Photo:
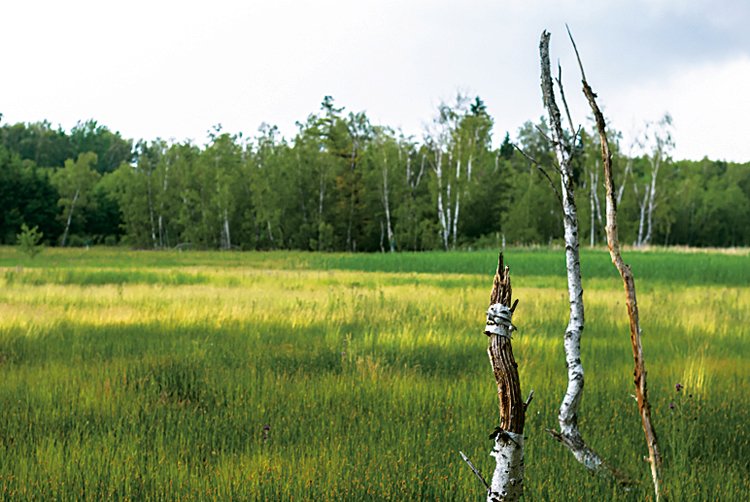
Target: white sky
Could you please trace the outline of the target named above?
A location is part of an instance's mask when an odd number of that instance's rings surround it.
[[[366,111],[373,122],[398,127],[420,138],[423,127],[433,116],[440,100],[450,100],[458,90],[482,97],[495,121],[495,141],[500,142],[506,130],[513,136],[522,123],[543,116],[539,83],[538,41],[543,28],[552,32],[551,54],[562,61],[567,94],[576,121],[587,124],[588,108],[580,94],[579,76],[563,23],[569,22],[583,59],[587,76],[614,127],[625,133],[625,144],[646,120],[657,120],[667,111],[674,115],[675,158],[703,158],[750,161],[750,100],[750,2],[746,0],[564,0],[560,1],[524,0],[367,0],[145,1],[23,0],[3,4],[0,30],[2,73],[0,80],[0,109],[4,122],[48,120],[69,130],[77,121],[93,118],[130,138],[192,139],[202,144],[210,127],[220,122],[226,130],[254,135],[262,122],[276,124],[287,137],[295,132],[295,122],[318,110],[323,95],[333,95],[337,105],[352,111]]]

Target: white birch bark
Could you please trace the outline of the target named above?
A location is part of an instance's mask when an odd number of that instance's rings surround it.
[[[595,244],[595,222],[596,224],[595,215],[595,203],[594,199],[595,187],[594,170],[591,170],[589,178],[590,184],[589,198],[590,200],[590,245],[592,248]]]
[[[524,466],[524,435],[505,431],[502,438],[498,434],[495,438],[495,445],[490,455],[496,458],[496,464],[486,502],[509,501],[515,501],[519,499],[523,492]]]
[[[64,247],[66,246],[67,239],[72,220],[72,216],[75,206],[80,194],[80,189],[76,189],[68,214],[66,221],[66,225],[62,239],[61,246]]]
[[[639,247],[644,244],[644,233],[645,223],[646,209],[649,196],[649,187],[650,186],[646,185],[643,200],[639,204],[640,213],[638,233],[637,238],[636,245]],[[634,190],[638,198],[638,192],[637,185],[634,181]]]
[[[578,413],[584,386],[584,369],[581,361],[580,342],[584,326],[584,313],[583,292],[580,268],[578,222],[577,212],[574,197],[574,186],[572,172],[572,148],[563,132],[560,111],[556,103],[550,69],[549,52],[549,32],[543,31],[540,42],[541,82],[544,104],[548,114],[556,158],[560,168],[562,193],[563,218],[569,305],[569,319],[564,338],[564,344],[568,381],[567,388],[558,413],[559,432],[549,431],[554,437],[567,446],[577,460],[588,469],[595,472],[600,471],[605,465],[600,457],[586,445],[578,428]]]
[[[153,168],[149,160],[149,170],[147,174],[147,199],[151,232],[152,246],[155,250],[158,247],[158,243],[156,235],[156,227],[154,210],[153,197],[152,182]]]
[[[382,198],[386,220],[386,231],[390,253],[393,253],[395,250],[391,220],[389,200],[388,171],[387,156],[384,152],[384,161],[382,173],[383,177],[383,196]]]
[[[618,207],[620,205],[623,197],[626,184],[626,180],[628,175],[632,169],[632,155],[629,155],[628,158],[623,176],[623,179],[617,194],[617,199],[616,199]]]
[[[436,157],[436,168],[435,166],[438,187],[437,196],[437,205],[439,222],[441,227],[441,235],[444,247],[447,251],[448,247],[449,223],[447,220],[446,215],[444,210],[442,180],[442,153],[437,146]],[[448,195],[450,192],[450,184],[448,187]]]
[[[229,222],[228,217],[228,210],[225,208],[223,212],[223,246],[225,250],[231,250],[231,239]]]
[[[646,245],[651,244],[653,223],[653,214],[655,206],[655,198],[657,177],[661,161],[661,153],[657,152],[652,162],[652,169],[651,184],[648,193],[647,226],[646,235],[643,242]]]

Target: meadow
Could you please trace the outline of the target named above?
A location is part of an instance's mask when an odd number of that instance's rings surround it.
[[[460,448],[488,478],[494,466],[488,436],[498,421],[496,392],[482,331],[496,258],[493,252],[350,254],[128,251],[117,249],[48,249],[31,261],[13,248],[0,248],[0,500],[9,500],[484,500],[484,489],[458,455]],[[669,500],[746,500],[750,491],[750,337],[750,255],[746,253],[657,251],[624,253],[636,274],[653,416],[664,457],[664,488]],[[505,254],[519,303],[513,323],[519,327],[513,341],[523,392],[535,391],[526,421],[526,500],[651,500],[652,494],[644,441],[633,393],[632,360],[622,286],[605,250],[585,250],[582,256],[586,309],[582,351],[586,377],[580,427],[589,445],[639,483],[628,492],[589,474],[544,429],[556,427],[557,408],[566,384],[562,339],[568,317],[563,250],[510,248]]]

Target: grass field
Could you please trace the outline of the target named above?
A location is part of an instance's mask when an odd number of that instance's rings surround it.
[[[456,452],[461,448],[488,477],[494,466],[488,434],[498,422],[496,394],[482,329],[496,256],[490,252],[359,255],[292,253],[129,252],[111,249],[47,250],[32,262],[12,248],[0,248],[0,500],[146,499],[357,500],[483,500],[483,489]],[[750,491],[750,332],[750,255],[656,251],[625,254],[636,275],[653,412],[665,459],[664,486],[670,500],[746,500]],[[586,438],[607,460],[641,482],[628,493],[589,475],[543,429],[556,426],[556,412],[566,384],[562,339],[568,315],[562,250],[507,250],[518,305],[514,346],[524,393],[535,390],[526,425],[526,500],[648,500],[651,496],[645,445],[632,389],[632,359],[621,283],[604,251],[585,251],[582,258],[587,322],[582,346],[587,379],[580,426]]]

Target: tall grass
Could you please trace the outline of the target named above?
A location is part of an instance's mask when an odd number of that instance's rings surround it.
[[[456,452],[461,448],[488,475],[493,467],[488,436],[498,421],[494,384],[481,331],[495,257],[489,253],[389,255],[324,255],[300,253],[118,253],[96,250],[46,253],[20,269],[11,249],[0,255],[0,371],[0,499],[138,499],[365,500],[479,500],[484,493]],[[750,317],[750,290],[745,286],[685,270],[678,279],[658,270],[672,254],[633,254],[632,263],[645,271],[638,276],[649,381],[655,421],[665,452],[665,487],[671,500],[743,500],[750,487],[747,475],[750,455],[747,327]],[[632,390],[632,363],[621,285],[594,262],[609,265],[603,252],[585,253],[587,322],[582,351],[587,374],[581,428],[593,447],[641,482],[628,493],[590,476],[543,429],[555,426],[557,409],[566,382],[561,341],[568,309],[563,279],[556,270],[559,252],[522,250],[506,252],[519,300],[514,345],[524,392],[536,390],[527,420],[527,500],[647,500],[652,495],[647,469],[641,458],[646,452]],[[685,265],[700,256],[721,278],[749,273],[731,256],[713,254],[673,255]]]

